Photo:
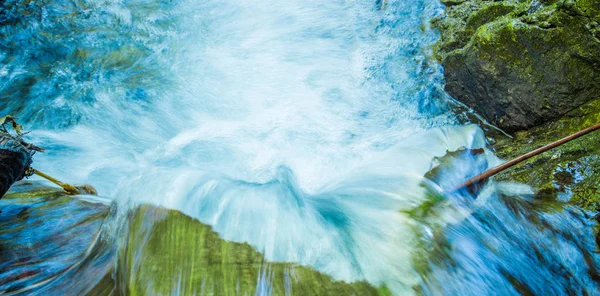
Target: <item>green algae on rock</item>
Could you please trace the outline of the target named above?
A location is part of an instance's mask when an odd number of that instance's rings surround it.
[[[505,158],[513,158],[592,125],[600,121],[600,0],[581,0],[537,1],[525,0],[503,1],[465,0],[461,1],[443,1],[446,6],[445,13],[433,21],[433,25],[441,31],[441,38],[435,47],[436,58],[444,65],[448,93],[475,110],[491,123],[511,132],[528,128],[532,129],[517,133],[513,140],[499,136],[494,146],[499,156]],[[495,179],[517,181],[531,185],[538,190],[538,195],[567,198],[589,210],[597,210],[600,206],[598,173],[600,150],[599,135],[594,133],[557,148],[498,175]],[[556,122],[546,123],[559,118]]]
[[[222,239],[208,226],[177,211],[142,204],[130,216],[130,228],[126,246],[120,255],[118,273],[122,273],[125,277],[117,276],[116,279],[124,279],[125,292],[131,295],[169,295],[176,291],[184,295],[253,295],[263,291],[275,295],[287,295],[291,293],[298,295],[389,295],[387,288],[377,288],[365,282],[348,283],[334,280],[328,276],[310,268],[290,263],[270,262],[248,244],[231,242]]]
[[[506,180],[517,181],[528,184],[537,189],[540,197],[560,198],[567,199],[588,210],[600,211],[600,139],[600,132],[595,132],[565,144],[505,171],[496,176],[496,180]],[[568,135],[600,122],[600,100],[596,100],[573,110],[560,119],[529,130],[516,133],[514,139],[498,138],[497,143],[493,146],[499,156],[505,158],[513,158]]]
[[[185,295],[251,295],[265,293],[277,295],[392,295],[386,287],[376,287],[364,281],[349,283],[334,280],[329,276],[307,267],[292,263],[270,262],[248,244],[231,242],[222,239],[210,227],[178,211],[143,204],[128,213],[128,229],[122,238],[123,244],[116,255],[114,239],[95,239],[104,224],[104,218],[113,219],[108,205],[85,201],[66,195],[62,190],[43,186],[34,182],[19,182],[0,203],[3,214],[0,218],[0,247],[10,251],[2,252],[6,268],[0,269],[0,291],[25,291],[39,293],[45,292],[88,295],[170,295],[175,292]],[[61,276],[61,281],[47,280]],[[42,266],[53,266],[43,270]]]
[[[441,31],[441,39],[434,47],[436,57],[444,66],[447,92],[456,99],[471,107],[491,123],[511,132],[535,126],[556,118],[585,103],[600,97],[600,0],[569,0],[547,1],[527,0],[499,1],[467,0],[463,1],[441,1],[447,6],[444,14],[432,21],[434,27]]]

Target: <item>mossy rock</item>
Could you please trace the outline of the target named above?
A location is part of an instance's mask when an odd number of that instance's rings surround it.
[[[129,232],[124,249],[120,255],[116,279],[124,279],[118,286],[129,295],[170,295],[176,291],[183,295],[255,295],[264,292],[274,295],[287,295],[291,293],[298,295],[389,295],[387,288],[377,288],[366,282],[348,283],[334,280],[329,276],[309,268],[292,263],[270,262],[248,244],[232,242],[221,239],[210,227],[178,211],[146,205],[141,205],[130,214]]]
[[[447,92],[456,99],[471,107],[491,123],[509,132],[530,128],[559,117],[587,102],[600,98],[600,0],[556,1],[489,1],[473,0],[447,6],[444,14],[433,20],[433,24],[441,33],[441,39],[435,47],[435,54],[444,67]]]
[[[538,197],[568,199],[588,210],[599,211],[600,205],[600,131],[596,131],[544,153],[499,174],[495,179],[516,181],[528,184],[537,189]],[[570,112],[558,120],[529,130],[516,133],[513,139],[504,137],[498,138],[494,148],[499,156],[508,159],[514,158],[600,122],[600,99],[586,104]]]
[[[270,262],[260,253],[248,244],[223,240],[212,228],[180,212],[150,205],[139,205],[122,218],[116,210],[116,205],[110,206],[66,195],[60,188],[47,187],[35,182],[18,182],[0,202],[0,250],[0,260],[0,291],[20,293],[67,295],[169,295],[175,293],[186,295],[288,295],[292,293],[296,295],[392,295],[386,287],[376,287],[364,281],[349,283],[336,280],[311,268],[287,262]]]

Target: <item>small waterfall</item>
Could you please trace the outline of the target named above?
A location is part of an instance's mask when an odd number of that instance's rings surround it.
[[[31,141],[46,148],[48,153],[36,155],[35,166],[69,182],[92,184],[124,214],[139,204],[151,204],[180,211],[211,227],[223,240],[248,244],[270,261],[295,263],[315,269],[338,281],[365,281],[375,286],[384,286],[395,294],[440,294],[593,293],[597,286],[597,258],[592,228],[595,224],[585,212],[560,203],[535,200],[528,186],[489,182],[477,198],[464,194],[452,194],[417,216],[408,214],[430,202],[432,192],[423,176],[433,168],[434,160],[459,149],[484,149],[480,156],[456,161],[453,169],[441,172],[433,187],[448,188],[500,162],[486,146],[484,133],[475,125],[461,125],[450,109],[452,102],[443,91],[443,71],[431,58],[430,47],[438,36],[429,29],[429,20],[443,9],[438,0],[398,1],[323,1],[308,0],[276,1],[166,1],[119,0],[33,1],[9,0],[0,13],[0,107],[25,121]],[[256,294],[274,293],[268,281],[274,278],[267,268],[262,270]],[[107,227],[113,236],[122,235],[120,227]],[[286,291],[295,291],[287,272]]]

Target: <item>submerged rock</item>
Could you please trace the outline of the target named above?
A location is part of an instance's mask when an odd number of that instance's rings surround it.
[[[593,294],[598,291],[600,258],[594,236],[594,232],[598,225],[586,211],[562,201],[536,198],[529,186],[508,182],[488,182],[476,193],[477,199],[464,191],[441,194],[434,186],[426,185],[426,201],[410,211],[403,211],[416,221],[411,227],[419,239],[411,255],[412,264],[422,278],[422,284],[416,288],[420,295],[534,295]],[[468,172],[461,163],[475,171],[485,169],[487,161],[480,150],[463,149],[449,152],[443,157],[434,159],[433,168],[424,176],[429,180],[444,188],[443,180]],[[547,285],[548,279],[552,279],[552,285]]]
[[[509,132],[529,128],[559,117],[579,106],[600,97],[600,0],[548,0],[486,1],[480,0],[450,1],[442,1],[446,6],[444,14],[433,20],[433,26],[441,31],[441,39],[435,47],[436,58],[444,65],[447,92],[456,99],[471,107],[491,123]]]
[[[376,287],[364,281],[349,283],[335,280],[327,275],[308,267],[286,262],[269,262],[263,255],[248,244],[226,241],[208,226],[180,212],[150,205],[142,205],[128,211],[125,217],[118,215],[114,205],[68,196],[59,188],[52,188],[29,182],[21,182],[16,184],[0,203],[0,288],[0,294],[95,295],[227,295],[381,295],[391,295],[386,287]]]
[[[348,283],[334,280],[328,276],[307,267],[285,262],[270,262],[264,258],[262,254],[246,243],[237,243],[224,240],[208,226],[177,211],[143,204],[131,213],[125,251],[120,253],[118,274],[127,275],[122,288],[130,295],[169,295],[176,291],[183,295],[346,295],[390,295],[386,288],[377,288],[366,282]]]
[[[0,270],[0,294],[15,295],[38,294],[43,295],[82,295],[98,281],[97,276],[110,271],[113,255],[109,252],[92,252],[91,248],[96,240],[109,209],[108,205],[98,202],[80,200],[67,195],[62,189],[46,187],[36,183],[21,182],[14,185],[6,196],[0,200]]]
[[[108,93],[119,102],[133,102],[137,105],[143,105],[156,90],[158,84],[164,89],[171,79],[169,75],[164,75],[165,64],[158,57],[165,54],[167,45],[171,40],[171,10],[175,2],[135,0],[122,2],[2,0],[0,4],[0,80],[0,107],[6,114],[18,114],[23,123],[48,128],[64,128],[90,118],[102,105],[103,97]]]

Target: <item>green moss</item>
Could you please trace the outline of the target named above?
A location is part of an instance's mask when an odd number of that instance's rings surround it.
[[[493,2],[488,4],[484,5],[476,12],[469,16],[467,20],[465,29],[474,32],[478,28],[483,25],[487,23],[495,21],[495,20],[512,12],[514,12],[517,7],[511,4],[503,2]]]
[[[496,21],[506,16],[510,17],[522,13],[526,8],[521,3],[513,1],[505,1],[493,2],[476,0],[474,1],[461,1],[457,3],[453,3],[446,7],[445,13],[442,17],[434,18],[432,21],[433,27],[441,31],[441,39],[434,47],[434,51],[438,60],[442,60],[452,51],[461,49],[469,44],[474,33],[482,26]],[[449,5],[445,1],[444,4]]]
[[[539,197],[558,196],[570,197],[571,201],[589,210],[600,210],[600,156],[600,132],[596,131],[531,159],[508,170],[496,176],[496,180],[511,180],[528,184],[537,189]],[[499,156],[508,159],[514,158],[600,122],[600,100],[595,100],[572,111],[558,120],[529,130],[516,133],[514,139],[504,138],[498,138],[496,143],[493,147]]]
[[[390,295],[389,291],[384,287],[377,288],[365,282],[348,283],[334,280],[328,276],[309,268],[291,263],[269,262],[248,244],[225,241],[208,226],[177,211],[143,205],[135,210],[131,216],[130,228],[126,247],[120,258],[119,273],[128,276],[122,284],[129,295],[170,295],[176,291],[183,295],[255,295],[260,280],[267,280],[262,287],[271,291],[273,295],[285,295],[288,288],[294,295]]]
[[[246,243],[237,243],[224,240],[210,227],[178,211],[147,205],[142,205],[129,212],[128,224],[122,240],[123,244],[114,260],[116,268],[105,273],[96,274],[98,282],[85,294],[90,295],[171,295],[175,293],[183,295],[256,295],[258,286],[271,295],[286,295],[287,290],[295,295],[392,295],[385,286],[376,287],[364,281],[348,283],[334,280],[329,276],[308,267],[286,262],[272,262],[265,259],[263,255]],[[23,203],[32,204],[32,198],[43,199],[35,201],[35,211],[55,210],[59,207],[69,209],[82,205],[89,209],[91,214],[75,221],[75,226],[68,225],[67,219],[56,217],[48,217],[67,223],[67,230],[78,225],[90,225],[106,217],[109,211],[106,205],[85,202],[67,195],[60,188],[44,187],[40,183],[24,181],[16,183],[5,197],[13,203],[21,198]],[[94,248],[95,256],[112,256],[104,253],[115,246],[114,240],[101,240],[100,245]],[[4,229],[4,231],[18,232],[25,228],[25,224]],[[43,216],[32,215],[22,219],[43,219]],[[12,221],[9,223],[23,223],[23,221]],[[57,234],[56,239],[65,237]]]
[[[445,66],[446,90],[450,95],[472,108],[489,122],[509,132],[536,126],[552,119],[558,118],[573,109],[585,103],[598,98],[600,91],[600,27],[598,10],[600,6],[600,0],[588,0],[534,1],[530,0],[510,1],[492,1],[470,0],[446,7],[444,14],[432,21],[433,27],[440,30],[441,38],[434,48],[434,56]]]

